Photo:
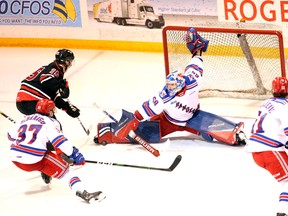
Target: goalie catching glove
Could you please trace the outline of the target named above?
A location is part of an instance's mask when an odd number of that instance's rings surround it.
[[[207,52],[206,51],[208,47],[209,41],[200,36],[197,31],[193,28],[190,28],[185,35],[185,37],[186,45],[188,49],[191,53],[193,55],[199,50],[205,52]]]
[[[139,122],[144,119],[137,109],[134,114],[127,112],[127,115],[123,115],[118,123],[117,127],[115,129],[115,136],[116,136],[121,139],[125,139],[131,130],[134,131],[138,128]]]

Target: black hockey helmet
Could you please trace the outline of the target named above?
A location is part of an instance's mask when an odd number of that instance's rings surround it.
[[[60,64],[64,64],[67,67],[71,66],[72,63],[75,57],[74,56],[73,52],[67,49],[60,49],[56,52],[55,56],[56,62]]]

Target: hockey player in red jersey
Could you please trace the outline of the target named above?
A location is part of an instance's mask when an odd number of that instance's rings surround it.
[[[67,138],[63,134],[60,128],[60,124],[54,117],[55,105],[53,101],[48,99],[40,99],[36,105],[36,113],[26,116],[15,124],[8,133],[8,138],[11,143],[10,153],[10,157],[13,163],[19,168],[27,172],[36,171],[44,173],[48,176],[51,176],[64,182],[68,185],[77,196],[89,203],[91,200],[96,201],[100,201],[105,198],[104,194],[100,191],[90,193],[86,191],[84,186],[80,179],[70,167],[72,165],[77,167],[85,164],[85,160],[83,156],[76,147],[72,147]],[[57,154],[47,150],[46,141],[50,141],[56,150]]]
[[[255,163],[260,167],[265,169],[278,181],[280,185],[279,202],[277,210],[278,211],[277,216],[288,216],[288,140],[288,80],[284,77],[276,77],[272,82],[272,90],[273,96],[263,102],[258,111],[258,115],[252,128],[251,135],[245,148],[247,152],[251,153]]]
[[[16,103],[16,107],[22,114],[26,115],[30,115],[36,113],[36,105],[38,101],[43,98],[49,99],[54,101],[57,108],[64,110],[70,116],[74,118],[80,116],[80,110],[75,106],[71,104],[64,100],[69,97],[70,91],[68,83],[64,77],[64,75],[71,66],[75,58],[73,52],[67,49],[59,49],[55,55],[55,60],[46,66],[41,67],[23,80],[22,80],[20,89],[17,94]],[[50,178],[50,177],[43,173],[41,173],[44,182],[48,183]],[[49,150],[54,150],[54,149],[50,142],[46,142]]]
[[[93,141],[101,143],[122,142],[130,142],[128,134],[131,130],[143,138],[148,142],[158,142],[163,137],[177,131],[187,131],[193,134],[202,136],[205,140],[210,141],[216,140],[231,145],[236,145],[245,144],[246,136],[242,130],[244,126],[243,122],[235,123],[219,116],[204,111],[200,109],[199,92],[202,83],[203,69],[203,65],[202,52],[206,52],[209,41],[201,37],[194,28],[190,28],[187,32],[185,39],[186,45],[192,56],[190,63],[186,67],[184,72],[175,71],[169,74],[166,79],[166,84],[163,89],[149,100],[143,103],[141,107],[132,114],[124,110],[121,119],[116,123],[102,123],[98,124],[98,134]]]
[[[74,118],[80,116],[80,111],[77,107],[72,105],[63,99],[68,98],[70,91],[68,83],[64,77],[64,75],[71,66],[74,60],[74,56],[73,52],[67,49],[59,49],[55,55],[55,60],[49,64],[41,67],[37,70],[24,79],[21,83],[21,87],[17,94],[16,103],[17,108],[22,114],[29,115],[35,113],[35,107],[38,101],[43,98],[49,99],[54,101],[57,108],[61,109],[67,112],[67,114]]]

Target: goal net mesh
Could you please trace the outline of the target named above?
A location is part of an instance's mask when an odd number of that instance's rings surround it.
[[[200,91],[200,97],[229,97],[236,98],[259,99],[267,98],[271,96],[271,82],[277,76],[285,76],[286,66],[284,53],[283,40],[281,32],[277,30],[262,30],[238,28],[223,28],[201,27],[194,27],[200,35],[209,41],[209,45],[207,51],[202,54],[204,65],[203,85]],[[166,75],[170,72],[177,70],[183,72],[186,65],[190,62],[191,56],[184,39],[185,34],[189,27],[173,26],[166,26],[163,30],[163,40],[165,64]]]

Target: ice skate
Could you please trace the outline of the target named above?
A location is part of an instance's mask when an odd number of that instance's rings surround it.
[[[80,197],[88,203],[90,203],[91,198],[93,201],[100,202],[107,197],[101,192],[103,191],[99,191],[91,193],[90,193],[85,190],[83,192],[77,191],[75,195]]]
[[[53,178],[49,176],[42,172],[41,171],[41,176],[43,180],[46,184],[49,184],[51,181],[52,179]]]
[[[244,132],[242,131],[240,131],[240,132],[236,134],[236,138],[238,146],[239,145],[246,145],[247,143],[247,138]]]
[[[277,213],[277,216],[287,216],[287,214],[283,213]]]
[[[238,125],[238,131],[236,133],[236,144],[239,145],[246,145],[247,143],[247,138],[243,130],[244,126],[244,123],[242,122],[241,121]]]

